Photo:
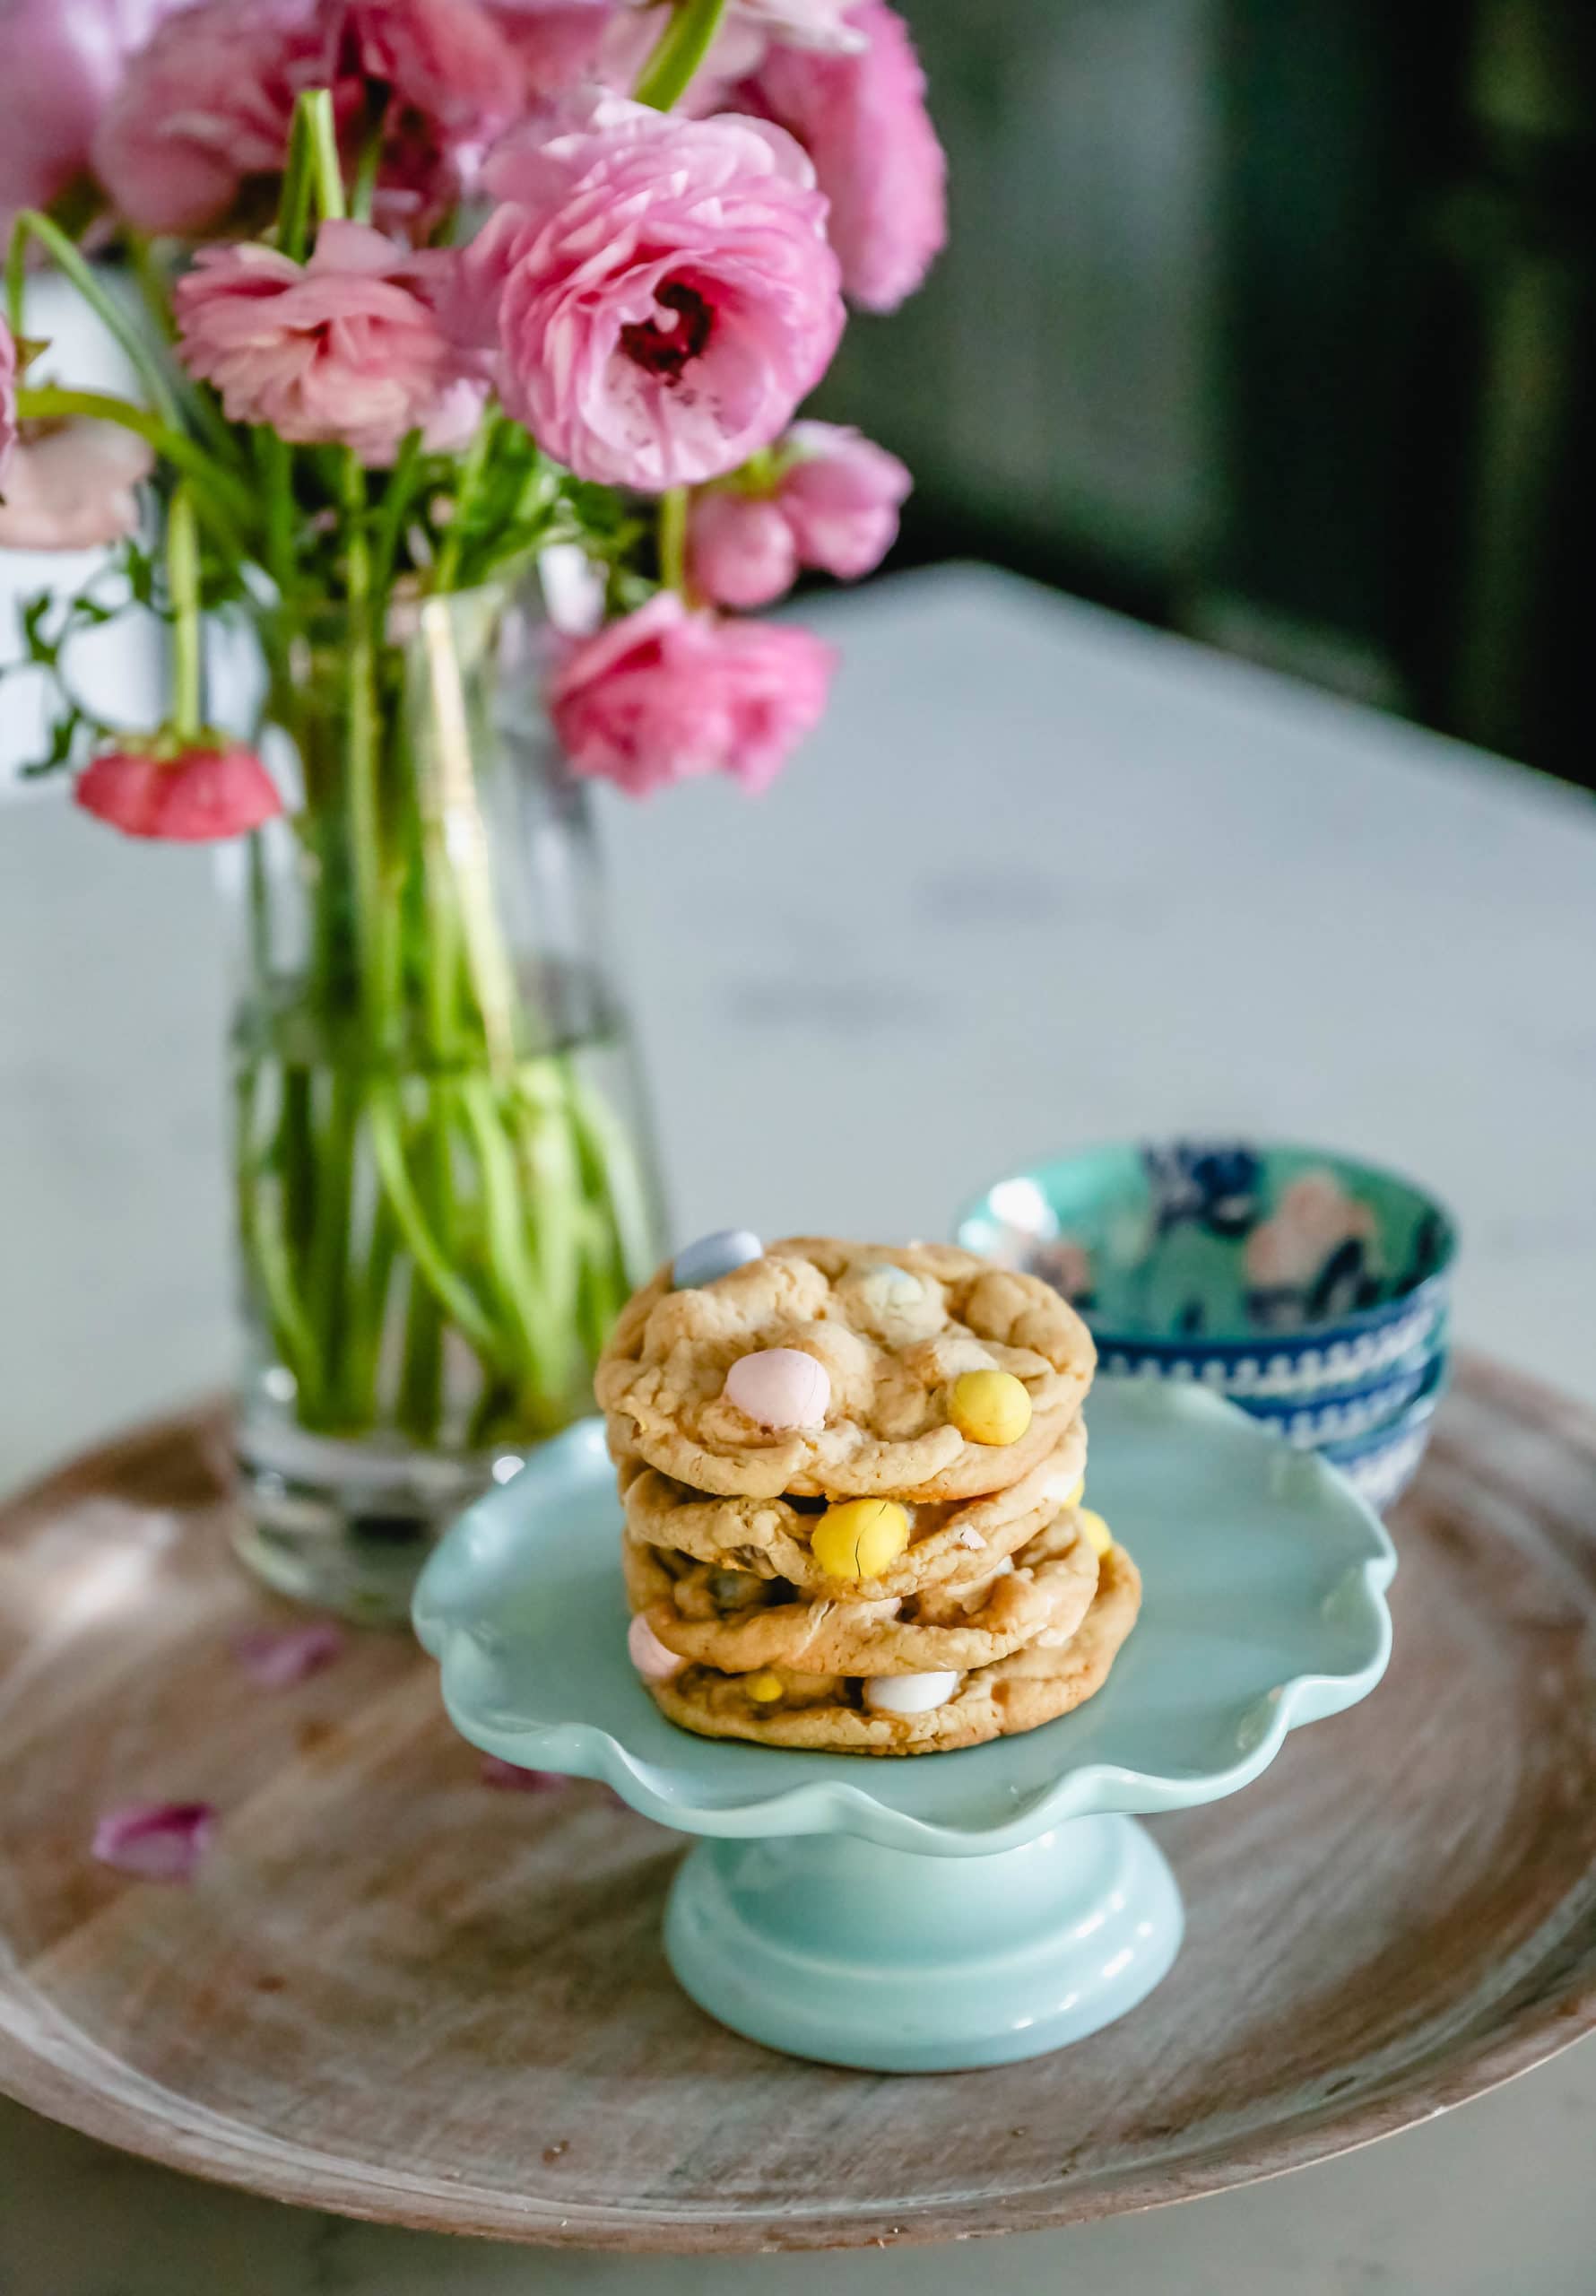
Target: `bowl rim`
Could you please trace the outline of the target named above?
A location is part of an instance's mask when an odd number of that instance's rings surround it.
[[[1362,1463],[1427,1425],[1446,1391],[1451,1370],[1449,1351],[1443,1346],[1433,1357],[1420,1387],[1394,1417],[1358,1435],[1331,1439],[1312,1447],[1333,1466],[1343,1467]]]
[[[1217,1331],[1186,1336],[1125,1333],[1080,1310],[1100,1351],[1151,1360],[1198,1362],[1220,1357],[1294,1358],[1382,1329],[1423,1306],[1436,1314],[1444,1309],[1459,1247],[1459,1225],[1447,1203],[1403,1170],[1340,1150],[1288,1139],[1247,1139],[1245,1135],[1195,1132],[1100,1141],[1062,1154],[1019,1165],[994,1178],[962,1201],[954,1217],[954,1240],[972,1250],[965,1231],[978,1220],[993,1220],[989,1203],[995,1189],[1019,1179],[1042,1185],[1048,1174],[1110,1154],[1140,1159],[1149,1146],[1244,1144],[1262,1156],[1284,1154],[1314,1160],[1332,1168],[1345,1183],[1354,1174],[1395,1185],[1436,1214],[1440,1222],[1439,1259],[1425,1278],[1374,1306],[1284,1333]]]

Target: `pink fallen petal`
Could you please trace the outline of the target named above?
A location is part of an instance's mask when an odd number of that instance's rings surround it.
[[[334,1662],[343,1653],[347,1639],[341,1627],[330,1621],[317,1621],[294,1628],[250,1630],[234,1638],[232,1653],[240,1667],[264,1689],[280,1689],[296,1685]]]
[[[569,1782],[564,1774],[516,1765],[491,1754],[484,1754],[480,1768],[481,1783],[496,1789],[533,1794],[546,1794],[562,1791]]]
[[[93,1858],[119,1871],[150,1881],[188,1883],[210,1843],[214,1828],[216,1812],[207,1802],[186,1803],[130,1803],[106,1813],[98,1820],[91,1843]]]

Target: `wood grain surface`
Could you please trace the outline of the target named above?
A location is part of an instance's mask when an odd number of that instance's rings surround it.
[[[1055,2057],[976,2074],[886,2079],[777,2058],[711,2024],[673,1987],[659,1948],[661,1901],[682,1844],[586,1784],[543,1797],[492,1791],[438,1709],[432,1667],[400,1638],[360,1637],[333,1668],[289,1692],[262,1692],[236,1666],[229,1639],[273,1613],[225,1551],[226,1443],[214,1413],[151,1427],[82,1461],[0,1514],[0,2090],[135,2152],[285,2199],[413,2225],[629,2250],[807,2248],[947,2238],[1045,2226],[1185,2197],[1308,2161],[1429,2116],[1540,2060],[1596,2023],[1596,1417],[1479,1361],[1465,1366],[1418,1484],[1397,1513],[1396,1653],[1387,1682],[1363,1707],[1292,1738],[1266,1778],[1235,1799],[1153,1823],[1186,1894],[1189,1940],[1171,1978],[1129,2019]],[[217,1843],[189,1889],[127,1881],[87,1856],[96,1814],[126,1797],[209,1798],[222,1813]]]

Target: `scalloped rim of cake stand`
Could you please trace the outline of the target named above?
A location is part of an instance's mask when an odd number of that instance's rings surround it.
[[[1186,1461],[1196,1481],[1230,1457],[1262,1482],[1251,1501],[1278,1514],[1277,1531],[1298,1538],[1304,1583],[1317,1583],[1325,1633],[1321,1662],[1256,1684],[1232,1709],[1233,1757],[1184,1772],[1083,1754],[1080,1721],[1110,1699],[1126,1654],[1097,1701],[1035,1732],[966,1751],[900,1761],[849,1754],[806,1754],[700,1739],[664,1724],[636,1683],[636,1729],[670,1740],[668,1762],[639,1753],[609,1726],[539,1715],[506,1700],[504,1599],[532,1582],[534,1540],[561,1535],[573,1513],[611,1514],[618,1533],[591,1578],[613,1578],[617,1624],[623,1621],[618,1547],[619,1512],[601,1422],[585,1420],[538,1451],[514,1481],[482,1499],[450,1529],[429,1562],[414,1598],[415,1631],[440,1665],[442,1697],[455,1726],[477,1747],[519,1764],[603,1780],[642,1814],[680,1831],[719,1838],[846,1833],[882,1846],[933,1856],[986,1857],[1021,1846],[1077,1817],[1186,1809],[1239,1791],[1268,1768],[1292,1729],[1344,1710],[1375,1688],[1389,1659],[1392,1624],[1384,1597],[1397,1559],[1384,1526],[1344,1479],[1314,1455],[1295,1451],[1236,1406],[1203,1390],[1115,1381],[1100,1383],[1089,1407],[1094,1504],[1104,1458],[1139,1440]],[[1036,1769],[1039,1746],[1057,1772],[1004,1813],[981,1818],[918,1815],[891,1800],[895,1772],[933,1770],[951,1779],[957,1765],[984,1762],[994,1795],[1025,1793],[1005,1773]],[[1160,1601],[1156,1554],[1149,1554],[1148,1526],[1123,1518],[1116,1526],[1142,1566],[1147,1595],[1139,1633],[1146,1648],[1150,1605]],[[728,1752],[750,1782],[746,1791],[727,1789]],[[784,1784],[799,1763],[824,1773]],[[566,1639],[558,1616],[540,1631]]]

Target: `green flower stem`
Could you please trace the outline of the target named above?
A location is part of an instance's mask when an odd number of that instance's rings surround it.
[[[201,611],[199,542],[191,481],[184,480],[175,489],[169,507],[166,542],[168,579],[173,618],[172,644],[173,694],[171,721],[177,733],[187,742],[198,738],[203,717],[203,641]]]
[[[381,505],[374,521],[372,537],[372,587],[375,599],[386,600],[391,590],[399,544],[407,514],[414,508],[415,483],[422,458],[421,431],[417,428],[407,434],[401,445],[387,482]]]
[[[633,93],[638,102],[668,112],[684,93],[712,45],[724,9],[726,0],[676,0],[670,21],[646,65]]]
[[[24,334],[25,312],[27,234],[21,228],[13,228],[8,242],[5,268],[5,301],[7,320],[14,339],[21,341]]]
[[[360,999],[371,1049],[385,1048],[391,1034],[384,996],[386,970],[378,777],[380,729],[377,718],[373,613],[381,610],[381,600],[373,600],[365,475],[355,454],[346,450],[343,458],[343,503],[348,523],[346,540],[350,630],[348,657],[347,769],[348,831],[353,863]]]
[[[686,559],[687,529],[690,503],[689,489],[681,487],[666,491],[659,499],[657,541],[660,577],[664,586],[687,599],[689,589]]]
[[[124,351],[148,396],[150,405],[170,429],[178,429],[181,418],[168,373],[143,335],[113,294],[109,293],[67,234],[47,215],[34,209],[23,209],[17,217],[13,231],[12,256],[14,262],[18,244],[30,235],[44,248]]]
[[[308,110],[309,92],[297,98],[291,126],[287,157],[279,204],[277,242],[280,251],[297,262],[303,261],[307,250],[312,204],[311,138]]]
[[[467,1339],[488,1365],[501,1366],[505,1356],[500,1335],[470,1285],[449,1264],[422,1213],[405,1161],[398,1091],[391,1085],[373,1085],[369,1104],[369,1132],[377,1170],[403,1233],[421,1273]]]
[[[316,204],[323,221],[345,219],[347,210],[332,91],[320,87],[303,95],[299,100],[304,109],[309,148],[309,164]]]
[[[487,474],[501,418],[497,404],[490,400],[463,463],[451,522],[446,530],[430,585],[434,592],[447,592],[458,587],[462,558],[466,544],[469,525]]]

